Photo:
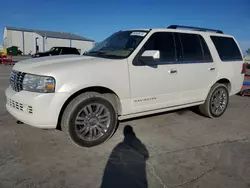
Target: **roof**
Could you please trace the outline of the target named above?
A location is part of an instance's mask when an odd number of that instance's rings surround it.
[[[166,31],[180,33],[188,33],[204,35],[211,36],[217,36],[232,37],[232,35],[218,33],[212,32],[208,32],[192,30],[186,29],[188,30],[182,29],[177,29],[161,28],[149,28],[151,29],[145,28],[141,28],[143,29],[135,29],[123,30],[126,31],[146,31],[151,32],[149,31],[158,32],[164,32]]]
[[[46,37],[56,38],[69,39],[75,40],[90,41],[94,42],[94,40],[86,38],[87,37],[84,37],[70,33],[64,32],[48,31],[43,30],[29,29],[14,27],[12,27],[6,26],[6,29],[9,30],[19,31],[32,32],[36,33],[41,36],[43,37],[47,36]]]
[[[205,32],[208,33],[219,36],[230,36],[231,38],[231,35],[227,35],[223,33],[223,31],[215,29],[203,28],[190,26],[176,25],[171,25],[165,28],[157,28],[145,29],[147,28],[141,29],[132,29],[134,30],[149,31],[151,30],[156,31],[160,31],[164,30],[165,31],[167,30],[172,32],[176,32],[193,33],[197,33],[204,34]]]

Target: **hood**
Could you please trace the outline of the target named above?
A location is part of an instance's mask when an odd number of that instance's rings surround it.
[[[84,64],[90,64],[90,63],[94,64],[96,63],[105,61],[106,62],[111,60],[109,59],[101,58],[88,56],[70,55],[60,55],[58,56],[50,56],[38,58],[33,58],[21,61],[15,64],[16,65],[12,68],[15,70],[23,72],[32,74],[51,75],[56,71],[61,70],[66,71],[64,70],[80,67]]]

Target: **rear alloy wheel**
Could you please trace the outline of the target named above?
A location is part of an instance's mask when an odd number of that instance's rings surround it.
[[[115,130],[117,125],[117,114],[115,109],[112,103],[106,98],[102,94],[94,93],[85,93],[79,96],[72,100],[66,109],[63,115],[62,120],[62,128],[64,132],[68,135],[73,142],[80,146],[85,147],[90,147],[98,145],[107,140],[111,137]]]
[[[211,89],[204,104],[202,104],[199,108],[201,113],[206,116],[212,118],[220,117],[225,112],[228,105],[229,98],[228,89],[224,84],[222,84],[216,83]]]
[[[211,112],[212,112],[214,116],[218,116],[222,115],[222,112],[223,114],[227,106],[228,97],[227,92],[225,89],[226,88],[219,88],[213,93],[210,104]]]

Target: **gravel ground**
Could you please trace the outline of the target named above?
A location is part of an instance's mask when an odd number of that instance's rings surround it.
[[[250,99],[246,97],[234,96],[230,98],[230,104],[225,114],[217,119],[204,118],[188,109],[121,122],[116,134],[107,142],[94,148],[80,148],[71,143],[60,130],[42,130],[23,124],[16,124],[16,120],[6,112],[4,92],[8,84],[8,77],[11,66],[0,66],[0,106],[0,117],[0,188],[56,188],[72,188],[119,187],[140,187],[191,188],[195,187],[208,188],[239,188],[250,187]],[[136,135],[134,139],[135,148],[129,148],[123,135],[123,128],[131,124]]]

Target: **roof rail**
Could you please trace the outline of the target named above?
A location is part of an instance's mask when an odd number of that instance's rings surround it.
[[[176,28],[189,29],[198,31],[202,31],[207,32],[207,31],[212,32],[219,33],[223,34],[224,33],[220,30],[211,29],[203,28],[189,26],[177,25],[171,25],[167,28],[170,29],[178,29]]]

